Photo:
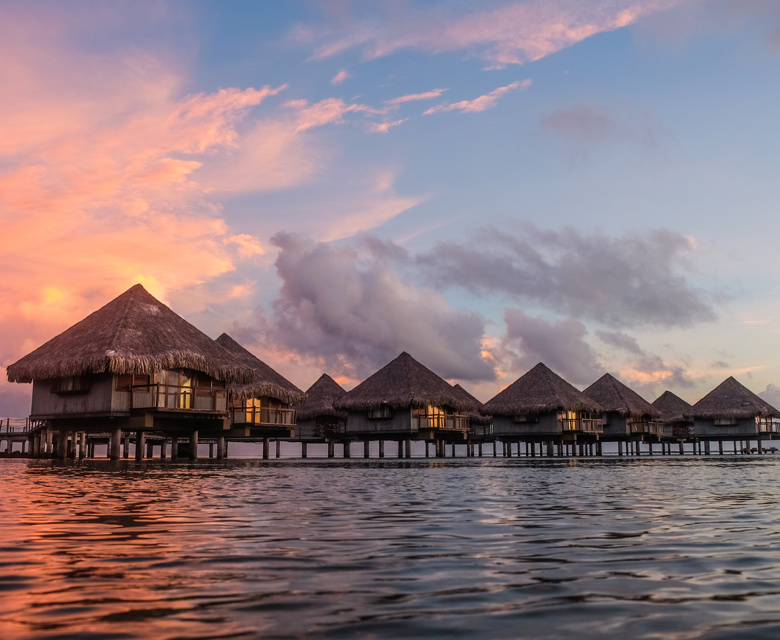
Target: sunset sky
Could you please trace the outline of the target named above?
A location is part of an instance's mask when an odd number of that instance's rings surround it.
[[[780,257],[776,246],[780,224],[780,3],[775,0],[435,0],[239,2],[0,2],[0,417],[27,415],[31,385],[8,384],[3,368],[138,283],[213,338],[226,331],[304,390],[326,371],[349,388],[403,351],[485,401],[541,360],[581,389],[608,370],[651,401],[667,388],[693,403],[730,375],[780,406]]]

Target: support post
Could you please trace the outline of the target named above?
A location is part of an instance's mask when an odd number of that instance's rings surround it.
[[[262,445],[262,456],[264,460],[270,459],[269,458],[269,438],[265,437],[267,438],[263,438]]]
[[[179,438],[174,435],[171,439],[171,460],[175,460],[178,458]]]
[[[163,436],[163,438],[160,445],[160,459],[163,460],[167,459],[167,437]]]
[[[275,442],[275,454],[277,459],[280,458],[281,442],[278,438]]]
[[[225,443],[225,437],[220,435],[217,439],[217,459],[220,460],[226,458]]]
[[[136,432],[135,453],[135,457],[136,461],[141,461],[144,457],[145,432],[139,430]]]
[[[301,458],[303,459],[307,458],[307,444],[304,440],[301,444]]]
[[[119,460],[120,456],[120,450],[121,444],[122,432],[120,428],[115,428],[112,432],[108,447],[109,451],[109,458],[113,460]]]
[[[384,458],[385,454],[384,447],[385,441],[381,438],[378,443],[378,454],[379,458]]]
[[[403,456],[404,440],[398,440],[397,452],[397,456],[398,458],[402,458]]]
[[[364,458],[368,459],[369,457],[370,459],[370,444],[369,440],[365,440],[363,444],[364,444]]]
[[[411,458],[411,440],[406,438],[405,443],[405,457],[407,458]]]
[[[345,441],[343,444],[343,456],[346,460],[347,459],[351,458],[351,441]]]
[[[199,434],[197,430],[190,431],[189,452],[189,459],[192,461],[196,461],[198,458],[198,438]]]
[[[129,433],[125,433],[124,437],[123,450],[123,454],[122,454],[125,459],[129,459],[129,451],[130,437]]]
[[[332,440],[328,440],[327,443],[327,457],[330,458],[334,458],[335,456],[335,442]]]

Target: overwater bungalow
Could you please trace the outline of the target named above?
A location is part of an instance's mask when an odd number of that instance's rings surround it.
[[[346,431],[347,411],[335,409],[334,403],[347,393],[329,374],[323,373],[319,379],[306,391],[306,400],[296,408],[297,412],[297,424],[294,434],[297,439],[332,439],[341,437]]]
[[[109,456],[118,459],[123,433],[126,457],[130,432],[136,432],[136,456],[142,456],[145,434],[163,432],[178,440],[179,434],[190,441],[190,457],[197,457],[198,433],[218,434],[229,427],[226,384],[248,382],[252,376],[251,370],[235,360],[218,344],[156,299],[138,284],[7,368],[9,382],[33,383],[31,419],[43,425],[33,433],[33,455],[52,455],[53,436],[58,440],[57,455],[63,458],[76,448],[78,434],[81,453],[85,450],[86,433],[110,433]]]
[[[334,402],[334,408],[347,411],[346,435],[364,439],[369,438],[407,440],[415,439],[443,441],[465,441],[468,435],[468,418],[465,412],[471,405],[448,383],[405,352]]]
[[[607,372],[599,379],[583,391],[584,395],[598,403],[602,408],[603,440],[642,440],[648,437],[657,441],[663,436],[663,424],[660,419],[661,415],[660,411],[634,391]]]
[[[494,436],[503,440],[533,441],[576,440],[580,438],[587,440],[598,439],[602,431],[601,406],[578,390],[543,364],[539,363],[533,368],[482,406],[480,412],[486,415],[492,415]]]
[[[693,423],[693,419],[689,416],[691,405],[680,397],[667,390],[652,403],[661,413],[661,420],[664,425],[664,439],[669,440],[683,441],[694,437]]]
[[[694,430],[697,438],[712,440],[733,440],[739,438],[751,439],[771,438],[780,431],[780,412],[740,383],[734,377],[730,377],[691,407],[687,414],[694,422]]]
[[[228,352],[235,362],[253,371],[249,382],[231,384],[228,389],[231,426],[231,437],[291,437],[296,424],[296,411],[292,405],[303,403],[307,396],[293,384],[237,342],[224,332],[215,341]]]
[[[469,437],[473,440],[482,440],[492,435],[492,416],[480,413],[480,408],[484,405],[459,384],[455,384],[453,387],[457,393],[461,395],[466,402],[470,403],[470,407],[466,410],[469,426]]]

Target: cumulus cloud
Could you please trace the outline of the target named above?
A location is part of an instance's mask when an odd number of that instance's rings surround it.
[[[315,242],[305,235],[281,232],[271,239],[279,251],[276,266],[282,285],[271,316],[260,320],[257,334],[253,334],[245,328],[242,335],[288,350],[303,358],[319,362],[324,369],[362,380],[405,350],[443,377],[465,380],[486,380],[496,377],[492,367],[481,355],[484,322],[477,314],[453,308],[438,292],[410,285],[369,253],[362,254],[354,247]]]
[[[454,9],[449,6],[405,11],[403,15],[380,15],[367,19],[346,19],[341,15],[337,24],[325,29],[300,26],[293,33],[294,38],[315,47],[314,58],[323,59],[357,47],[362,49],[364,58],[374,59],[405,49],[414,49],[436,54],[463,51],[484,60],[489,68],[498,68],[536,60],[579,42],[595,34],[624,27],[643,17],[683,3],[688,0],[594,0],[584,3],[579,0],[528,0],[524,2],[496,2],[462,3]]]
[[[683,363],[666,361],[658,355],[646,352],[638,343],[634,337],[622,332],[596,331],[597,337],[605,344],[628,354],[626,361],[619,369],[619,374],[633,389],[649,398],[653,398],[666,389],[692,388],[695,384],[694,377]]]
[[[508,85],[497,88],[489,93],[472,100],[465,100],[450,104],[445,103],[432,107],[424,112],[424,115],[429,115],[440,112],[447,111],[459,111],[462,113],[469,113],[480,112],[494,107],[500,98],[507,93],[518,88],[526,89],[531,86],[532,82],[529,78],[523,81],[516,81]]]
[[[770,404],[776,408],[780,407],[780,386],[769,383],[764,391],[758,393],[757,395]]]
[[[509,352],[514,354],[513,370],[527,371],[539,362],[543,362],[554,371],[573,384],[586,385],[591,383],[604,373],[599,363],[597,355],[585,339],[588,333],[584,324],[574,319],[566,319],[555,322],[550,322],[542,318],[528,316],[521,309],[511,308],[505,311],[504,318],[506,326],[505,346]]]
[[[712,303],[716,296],[693,286],[686,278],[687,256],[693,249],[687,238],[673,231],[657,230],[613,236],[597,233],[587,234],[575,229],[543,230],[531,224],[522,224],[518,233],[512,234],[490,227],[479,229],[466,243],[444,242],[415,258],[430,284],[437,288],[458,287],[477,295],[501,294],[514,301],[538,303],[553,311],[577,318],[591,319],[613,327],[649,326],[684,327],[716,318]]]

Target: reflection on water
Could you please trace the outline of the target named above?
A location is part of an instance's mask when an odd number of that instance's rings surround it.
[[[0,636],[4,638],[73,638],[474,637],[756,638],[780,638],[780,516],[776,505],[779,461],[770,457],[709,459],[537,461],[522,460],[246,461],[189,464],[92,461],[68,463],[0,461]]]

